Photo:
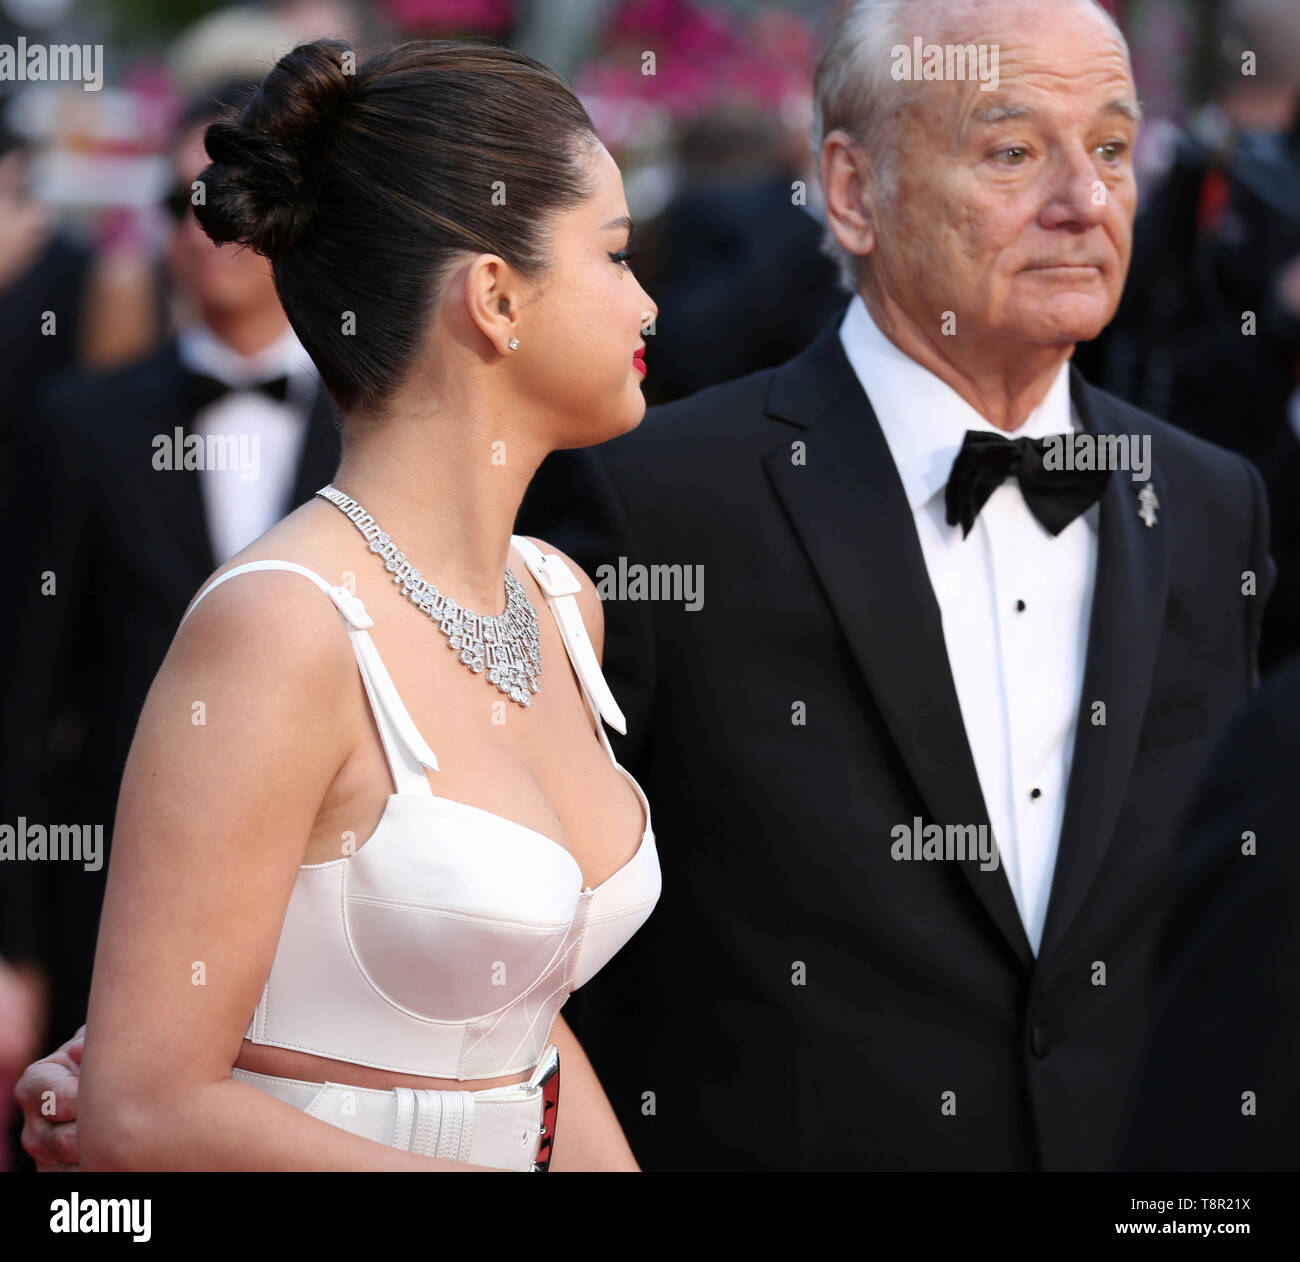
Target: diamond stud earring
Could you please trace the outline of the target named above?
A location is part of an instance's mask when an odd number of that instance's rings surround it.
[[[520,344],[518,337],[512,337],[508,343],[510,350],[517,350]]]

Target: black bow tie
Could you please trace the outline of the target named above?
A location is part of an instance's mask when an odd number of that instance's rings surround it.
[[[1111,470],[1044,469],[1045,438],[1012,440],[982,431],[967,431],[948,480],[945,497],[948,524],[962,524],[964,538],[968,535],[978,514],[995,489],[1008,477],[1017,477],[1027,506],[1053,537],[1100,498]]]
[[[287,397],[289,379],[287,375],[282,375],[246,385],[232,385],[200,372],[186,370],[185,381],[188,410],[191,416],[230,393],[241,391],[256,391],[277,402],[284,402]]]

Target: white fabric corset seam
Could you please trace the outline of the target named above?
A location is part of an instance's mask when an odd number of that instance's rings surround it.
[[[608,756],[636,793],[646,818],[641,841],[630,861],[594,889],[583,887],[581,868],[568,850],[550,837],[481,808],[433,794],[425,769],[439,766],[400,699],[366,629],[373,623],[360,599],[293,561],[250,561],[219,576],[197,599],[227,578],[257,569],[281,569],[303,574],[329,595],[344,618],[396,788],[370,837],[349,856],[299,867],[269,976],[245,1036],[251,1041],[400,1073],[469,1081],[523,1072],[537,1065],[555,1018],[569,993],[589,980],[643,925],[660,896],[661,876],[648,803],[636,780],[616,761],[601,719],[624,731],[624,720],[606,686],[572,594],[578,587],[564,562],[517,536],[511,540],[543,587]]]

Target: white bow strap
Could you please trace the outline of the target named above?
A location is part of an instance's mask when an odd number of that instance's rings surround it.
[[[546,597],[555,617],[564,644],[577,673],[594,705],[605,722],[621,734],[626,734],[626,720],[605,680],[573,594],[581,590],[581,584],[562,558],[555,554],[545,554],[527,539],[514,535],[511,540],[519,550]]]
[[[356,595],[343,586],[332,586],[326,590],[351,626],[357,629],[363,629],[374,625],[373,619],[369,616],[364,604]]]
[[[386,717],[410,752],[419,762],[433,770],[440,770],[436,757],[420,733],[403,704],[370,636],[364,631],[350,631],[356,653],[362,658],[367,673],[374,686]]]

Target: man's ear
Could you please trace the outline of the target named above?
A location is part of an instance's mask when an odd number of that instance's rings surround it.
[[[841,246],[853,254],[861,256],[871,253],[876,245],[874,196],[877,183],[877,175],[865,150],[848,132],[838,129],[826,134],[820,156],[820,169],[828,223]]]
[[[470,318],[484,336],[502,356],[510,354],[509,342],[518,335],[522,292],[520,275],[503,258],[492,254],[481,254],[474,258],[464,270],[463,291],[466,308]]]

